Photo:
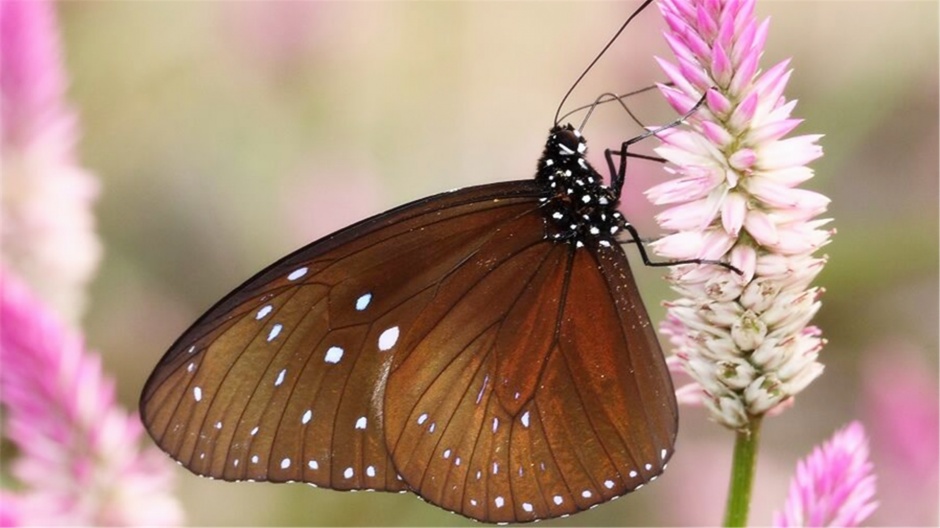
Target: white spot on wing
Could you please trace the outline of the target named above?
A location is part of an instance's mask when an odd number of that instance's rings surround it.
[[[287,278],[290,282],[298,279],[304,276],[308,271],[308,267],[302,267],[295,270],[289,274]]]
[[[354,471],[352,467],[347,467],[344,472],[343,476],[347,479],[351,479],[354,475]]]
[[[281,469],[288,469],[290,466],[291,462],[289,458],[283,458],[280,464]]]
[[[604,484],[607,489],[611,489],[613,488],[615,484],[614,481],[610,480],[606,480],[604,483]]]
[[[504,498],[501,496],[497,496],[494,501],[494,505],[495,504],[497,508],[501,508],[504,506],[505,502]]]
[[[532,504],[523,501],[522,506],[523,510],[530,513],[534,510]]]
[[[427,413],[423,413],[418,417],[417,422],[418,425],[422,425],[428,419],[428,415]]]
[[[318,461],[312,459],[308,461],[307,466],[309,469],[313,470],[317,470],[319,466],[318,465]]]
[[[340,347],[336,346],[331,346],[327,351],[324,360],[325,362],[330,363],[337,364],[342,358],[344,353],[344,349]]]
[[[193,372],[195,369],[195,363],[191,362],[190,362],[187,367],[187,372]]]
[[[583,498],[591,498],[592,496],[592,492],[589,490],[584,490],[581,495],[582,495]]]
[[[497,430],[499,425],[499,421],[498,417],[494,417],[493,419],[492,432],[495,433],[496,433]]]
[[[355,306],[357,311],[362,311],[366,309],[370,303],[372,298],[372,293],[367,293],[357,298]]]
[[[629,477],[634,478],[639,474],[634,470],[631,470],[629,473]]]
[[[259,429],[259,426],[255,426],[250,432],[251,437],[252,436],[254,436],[258,433]]]
[[[521,417],[521,421],[524,427],[528,428],[530,424],[529,420],[530,416],[530,412],[526,411]]]
[[[217,421],[214,426],[215,426],[216,429],[219,430],[221,429],[223,425],[221,421]]]
[[[198,386],[194,387],[193,392],[194,398],[196,402],[200,402],[202,398],[202,391],[201,387]]]
[[[262,319],[268,315],[273,311],[273,306],[271,305],[266,305],[259,310],[256,315],[256,320],[258,320]]]
[[[270,342],[274,340],[280,333],[283,327],[283,325],[279,323],[274,325],[271,329],[267,338],[267,341]]]
[[[309,423],[312,418],[312,410],[308,409],[307,409],[303,415],[301,420],[302,424],[307,425],[305,424]]]
[[[399,326],[395,326],[384,330],[380,336],[379,335],[378,346],[380,351],[388,351],[395,345],[399,337]]]
[[[366,472],[367,476],[371,477],[375,477],[376,476],[376,472],[375,467],[370,465],[366,468]]]
[[[476,404],[480,404],[481,401],[485,390],[488,383],[489,378],[488,374],[486,374],[483,381],[481,388],[477,396],[476,400]]]
[[[362,430],[366,429],[367,425],[367,417],[363,416],[358,418],[355,425],[355,429],[362,429]]]
[[[666,449],[662,449],[661,452],[661,459],[665,460],[666,456],[667,456],[667,451]]]
[[[648,463],[644,465],[645,469],[649,471],[650,470],[652,469],[652,465]]]
[[[251,462],[256,465],[259,461],[259,459],[258,455],[253,455],[251,458]]]
[[[274,383],[275,386],[280,386],[283,382],[285,378],[287,370],[286,368],[280,371]]]
[[[560,505],[564,502],[563,497],[559,495],[555,495],[553,498],[553,501],[555,505]]]

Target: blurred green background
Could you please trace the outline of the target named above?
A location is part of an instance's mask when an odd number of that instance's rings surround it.
[[[358,219],[435,192],[484,182],[530,178],[560,97],[638,2],[444,3],[289,3],[197,2],[131,3],[74,1],[58,4],[65,56],[72,82],[69,98],[82,115],[81,160],[102,179],[103,193],[96,210],[106,253],[85,319],[89,344],[103,354],[125,404],[134,408],[143,382],[166,348],[205,308],[258,269],[299,246]],[[796,133],[823,133],[826,156],[813,164],[818,176],[805,185],[832,198],[830,213],[839,232],[824,252],[832,260],[816,282],[827,289],[817,321],[829,341],[821,356],[828,369],[784,415],[766,421],[752,522],[764,525],[782,504],[796,460],[851,419],[860,418],[871,433],[882,506],[871,524],[932,524],[937,522],[938,174],[938,5],[934,2],[758,2],[758,12],[773,18],[763,66],[792,56],[794,72],[786,97],[800,99],[795,115],[806,120]],[[192,524],[473,525],[408,495],[330,492],[300,485],[230,484],[196,478],[179,468],[178,489]],[[678,452],[665,476],[639,493],[571,518],[545,522],[548,526],[718,523],[722,510],[733,435],[709,422],[700,409],[683,409]],[[636,21],[574,94],[569,109],[605,91],[623,92],[664,80],[652,56],[669,58],[658,13],[651,8]],[[657,235],[652,210],[640,193],[665,176],[656,164],[633,161],[628,176],[625,212],[647,237]],[[597,164],[603,149],[639,132],[621,110],[608,106],[598,111],[586,131]],[[658,270],[636,269],[653,320],[663,317],[660,301],[673,298]],[[630,101],[645,123],[664,123],[675,117],[655,92]],[[903,431],[906,416],[921,429]]]

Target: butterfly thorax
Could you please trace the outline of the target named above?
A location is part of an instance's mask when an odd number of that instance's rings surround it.
[[[564,126],[555,126],[551,131],[538,166],[536,180],[545,185],[549,196],[542,201],[548,237],[580,247],[601,245],[607,247],[615,245],[615,236],[626,222],[617,208],[619,202],[613,191],[603,183],[602,177],[588,162],[585,157],[587,150],[586,141],[579,131],[569,124]]]

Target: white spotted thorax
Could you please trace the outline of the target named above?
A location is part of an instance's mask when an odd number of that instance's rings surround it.
[[[617,209],[619,201],[615,192],[604,184],[601,176],[584,158],[587,151],[586,139],[571,125],[555,126],[551,131],[537,169],[536,180],[548,186],[552,196],[543,199],[543,208],[550,238],[572,244],[578,248],[602,246],[609,247],[617,244],[615,235],[622,230],[626,221]]]

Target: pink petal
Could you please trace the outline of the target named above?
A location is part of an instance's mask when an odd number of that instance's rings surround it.
[[[699,35],[701,35],[705,41],[713,40],[717,32],[717,26],[711,16],[706,7],[699,5],[696,11],[696,29]]]
[[[744,98],[734,110],[728,120],[728,125],[731,130],[743,130],[747,128],[747,123],[749,123],[753,117],[756,108],[760,99],[756,92],[751,92]]]
[[[702,235],[697,232],[679,232],[661,238],[649,244],[655,251],[659,255],[669,259],[679,260],[697,258],[701,251],[704,241]]]
[[[707,138],[718,147],[723,149],[732,143],[735,138],[722,126],[716,123],[709,121],[704,121],[701,123],[702,131]]]
[[[736,169],[743,172],[749,172],[757,160],[757,155],[751,148],[742,148],[728,156],[728,161],[731,166]]]
[[[669,208],[656,216],[657,223],[662,227],[669,230],[679,231],[688,230],[701,230],[710,223],[714,217],[716,212],[714,201],[703,199],[686,203]]]
[[[706,94],[706,101],[710,109],[718,116],[725,116],[732,111],[733,107],[732,103],[722,94],[717,90],[711,89]]]
[[[756,148],[759,158],[758,166],[763,170],[773,170],[805,165],[823,155],[822,148],[816,143],[823,135],[813,134],[815,135],[804,135],[773,142]]]
[[[748,282],[752,280],[756,273],[757,259],[757,253],[752,246],[744,244],[738,244],[732,249],[729,263],[736,268],[743,272],[743,276],[739,279],[743,282]]]
[[[680,114],[685,114],[693,108],[697,102],[697,100],[687,95],[683,92],[672,87],[659,84],[661,85],[657,85],[661,92],[665,97],[668,103]],[[657,137],[664,137],[663,133],[658,133]]]
[[[670,80],[675,84],[674,89],[677,89],[687,95],[693,95],[698,93],[697,89],[684,77],[680,69],[671,63],[657,57],[653,57]]]
[[[732,94],[741,94],[752,81],[759,64],[760,55],[759,50],[754,50],[753,52],[744,54],[742,61],[738,66],[733,78],[728,87],[728,91]]]
[[[713,48],[712,59],[710,66],[711,75],[719,87],[726,87],[732,78],[733,72],[733,67],[729,58],[725,51],[719,44]]]
[[[747,200],[743,194],[735,192],[731,192],[726,195],[721,211],[722,224],[726,232],[733,237],[737,237],[743,224],[747,211]]]
[[[776,226],[767,214],[757,210],[753,210],[748,212],[744,225],[749,235],[751,236],[761,244],[767,246],[774,246],[779,242],[780,238]]]
[[[758,128],[752,128],[748,133],[745,139],[747,143],[754,145],[767,143],[778,140],[790,132],[804,121],[801,119],[787,119],[780,121],[773,121],[765,125]]]

